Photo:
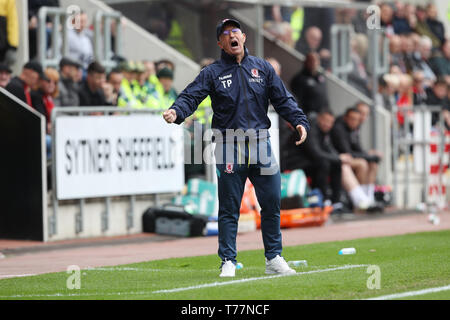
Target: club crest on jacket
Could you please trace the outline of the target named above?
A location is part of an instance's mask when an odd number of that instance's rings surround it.
[[[227,163],[229,164],[226,164],[225,172],[228,173],[234,173],[233,168],[233,164],[231,163]]]

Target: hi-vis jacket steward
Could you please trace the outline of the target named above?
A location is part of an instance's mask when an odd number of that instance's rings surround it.
[[[180,124],[193,113],[206,96],[210,95],[213,111],[212,128],[220,130],[225,138],[225,129],[241,129],[245,131],[252,129],[258,131],[262,129],[269,129],[271,124],[267,114],[270,101],[276,111],[287,121],[295,127],[300,124],[309,130],[309,123],[307,118],[292,95],[286,88],[281,79],[276,75],[272,66],[265,60],[250,55],[245,47],[245,55],[240,64],[237,63],[235,57],[228,54],[222,50],[221,59],[202,69],[197,78],[183,90],[171,107],[176,111],[177,117],[175,123]]]

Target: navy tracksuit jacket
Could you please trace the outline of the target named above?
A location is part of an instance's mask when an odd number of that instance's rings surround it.
[[[175,123],[180,124],[195,111],[198,105],[209,95],[212,101],[213,116],[212,123],[216,145],[215,154],[218,179],[219,211],[219,255],[222,261],[229,260],[236,264],[236,238],[240,206],[246,180],[248,177],[254,186],[261,209],[261,226],[266,258],[270,260],[281,253],[282,248],[280,226],[280,173],[276,162],[272,155],[267,131],[270,127],[270,121],[267,115],[269,100],[277,112],[287,121],[295,127],[300,124],[309,130],[309,123],[305,115],[268,62],[250,55],[245,47],[245,55],[239,65],[234,57],[222,51],[221,59],[202,69],[196,79],[183,90],[170,109],[176,110],[177,118]],[[243,135],[230,134],[226,129],[241,129],[247,134]]]

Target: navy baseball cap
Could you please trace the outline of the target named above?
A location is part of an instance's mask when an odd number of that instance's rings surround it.
[[[46,78],[43,71],[42,64],[37,61],[28,61],[23,67],[23,69],[28,69],[32,70],[37,73],[38,73],[40,78],[44,79]]]
[[[219,40],[219,38],[223,31],[225,27],[226,26],[230,24],[234,25],[240,29],[241,29],[241,25],[240,24],[237,20],[233,19],[224,19],[218,24],[216,28],[216,32],[217,40]]]

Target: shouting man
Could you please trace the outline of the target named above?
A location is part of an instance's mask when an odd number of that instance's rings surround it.
[[[261,210],[261,229],[265,252],[267,274],[285,274],[296,273],[288,265],[281,255],[282,247],[282,240],[280,228],[280,201],[281,185],[279,168],[272,154],[268,132],[270,121],[267,115],[269,100],[277,112],[296,129],[299,134],[298,146],[305,141],[309,127],[309,123],[305,115],[268,62],[262,59],[249,55],[245,46],[246,36],[242,31],[240,23],[233,19],[226,19],[218,24],[216,31],[218,46],[222,49],[220,59],[202,69],[196,79],[184,89],[170,108],[162,114],[166,122],[180,124],[195,111],[197,107],[209,94],[211,98],[213,111],[212,128],[214,132],[213,138],[216,143],[215,153],[218,182],[219,210],[218,216],[219,232],[218,240],[219,244],[218,254],[222,261],[220,277],[234,277],[236,266],[236,239],[241,200],[247,178],[253,183]]]

